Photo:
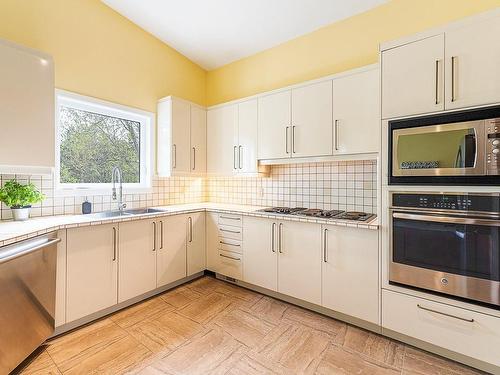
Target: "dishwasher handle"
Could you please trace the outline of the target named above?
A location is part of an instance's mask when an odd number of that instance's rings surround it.
[[[30,241],[27,243],[21,243],[17,245],[14,244],[7,247],[13,249],[9,251],[4,251],[3,255],[0,247],[0,264],[7,262],[31,253],[44,248],[51,246],[60,242],[62,240],[59,238],[56,238],[45,241]]]

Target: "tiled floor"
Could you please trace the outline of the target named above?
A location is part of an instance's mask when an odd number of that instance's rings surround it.
[[[134,306],[50,342],[37,358],[24,369],[23,374],[168,374],[229,374],[233,375],[254,374],[397,374],[405,375],[430,374],[452,375],[480,373],[471,369],[358,328],[209,277],[205,277]]]

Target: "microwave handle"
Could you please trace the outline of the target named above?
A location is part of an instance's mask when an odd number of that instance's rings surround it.
[[[500,227],[500,220],[495,220],[476,218],[453,217],[449,216],[426,215],[420,214],[414,214],[398,212],[394,212],[392,215],[393,218],[405,219],[417,221],[425,221],[445,223],[466,224],[486,226],[491,226]]]

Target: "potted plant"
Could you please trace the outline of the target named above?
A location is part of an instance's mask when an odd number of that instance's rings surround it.
[[[31,183],[23,185],[14,180],[8,180],[0,190],[0,202],[2,202],[12,209],[13,217],[15,221],[23,221],[28,219],[30,211],[32,205],[42,201],[46,197],[40,192],[39,192],[35,185]]]

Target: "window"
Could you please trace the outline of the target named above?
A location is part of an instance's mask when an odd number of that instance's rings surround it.
[[[57,138],[56,147],[56,189],[60,192],[71,192],[80,191],[84,194],[96,193],[111,189],[112,171],[115,166],[121,168],[124,187],[135,192],[151,188],[151,131],[153,124],[154,114],[62,91],[57,91],[56,118]]]

